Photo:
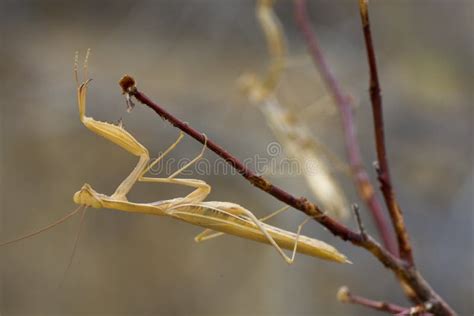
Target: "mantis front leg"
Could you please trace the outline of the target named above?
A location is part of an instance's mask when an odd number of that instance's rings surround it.
[[[123,148],[132,154],[139,157],[139,161],[132,171],[122,182],[111,196],[107,198],[109,203],[128,201],[126,196],[133,186],[137,181],[171,183],[186,185],[196,188],[195,190],[183,198],[174,199],[174,201],[197,202],[204,200],[210,191],[210,186],[203,181],[191,179],[172,179],[201,158],[204,152],[205,145],[199,155],[187,164],[173,174],[167,179],[152,178],[144,176],[150,169],[176,147],[183,137],[184,133],[181,133],[176,141],[161,155],[151,164],[147,167],[150,159],[148,150],[127,131],[122,126],[96,120],[94,118],[86,116],[86,103],[87,89],[88,85],[91,80],[86,78],[82,84],[78,84],[77,92],[79,113],[81,122],[91,131],[105,138]],[[85,73],[87,73],[87,57],[84,65]],[[75,71],[77,77],[77,61]],[[95,197],[99,201],[102,197]]]
[[[139,160],[136,166],[128,176],[122,182],[117,188],[111,197],[116,200],[125,201],[127,200],[126,196],[133,186],[138,180],[143,173],[150,159],[148,150],[120,125],[116,125],[109,123],[96,120],[94,118],[86,116],[86,104],[87,86],[91,79],[87,79],[86,81],[79,85],[77,89],[79,113],[81,122],[91,131],[101,136],[118,145],[134,155],[139,157]],[[77,76],[77,68],[76,70],[76,78]],[[87,64],[83,67],[86,68]]]

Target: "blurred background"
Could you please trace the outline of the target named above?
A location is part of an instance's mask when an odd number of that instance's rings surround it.
[[[87,130],[78,119],[73,71],[74,53],[91,47],[88,113],[99,120],[116,121],[122,118],[127,129],[156,155],[174,141],[179,133],[142,105],[128,115],[117,81],[125,73],[135,76],[142,91],[242,159],[266,154],[267,145],[275,140],[259,110],[239,92],[235,80],[245,71],[263,72],[267,64],[266,45],[254,12],[255,1],[14,1],[2,0],[0,11],[1,30],[0,71],[3,94],[0,100],[1,156],[1,241],[12,239],[52,222],[73,209],[72,196],[86,181],[100,192],[111,194],[136,163],[136,158]],[[87,212],[73,264],[61,283],[78,229],[79,216],[35,238],[0,249],[1,285],[0,315],[378,315],[363,308],[338,303],[335,296],[340,285],[347,285],[358,295],[408,305],[393,276],[364,251],[339,241],[313,222],[306,225],[303,233],[335,245],[353,261],[353,265],[337,265],[301,255],[289,267],[271,247],[227,236],[197,245],[192,239],[201,229],[166,218],[92,209]],[[387,142],[393,179],[412,239],[417,263],[434,288],[462,315],[473,314],[473,153],[472,149],[473,25],[473,1],[372,1],[370,10],[383,90]],[[367,168],[374,177],[371,167],[374,155],[367,72],[357,1],[311,1],[309,12],[329,63],[348,93],[357,101],[358,132]],[[276,10],[286,31],[291,61],[278,90],[279,97],[297,113],[327,96],[294,23],[291,1],[277,1]],[[237,202],[261,216],[282,207],[275,199],[251,187],[239,176],[212,174],[198,177],[213,185],[209,200]],[[340,121],[331,102],[318,102],[307,122],[316,138],[344,158]],[[181,196],[189,190],[169,185],[138,185],[129,198],[133,201],[152,201]],[[302,177],[289,175],[269,178],[296,195],[312,196]],[[272,223],[293,231],[305,217],[295,210],[274,219]],[[194,157],[202,147],[187,137],[169,158]],[[351,181],[344,174],[336,173],[350,201],[359,202]],[[362,207],[367,229],[375,234],[368,212]],[[206,151],[206,158],[212,161],[216,155]]]

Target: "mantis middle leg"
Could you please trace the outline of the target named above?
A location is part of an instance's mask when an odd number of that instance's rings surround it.
[[[174,178],[179,174],[191,166],[200,159],[201,159],[204,153],[206,147],[207,139],[200,153],[193,159],[185,165],[166,178],[145,177],[144,174],[150,170],[153,166],[164,158],[181,140],[184,134],[181,132],[177,140],[146,169],[139,178],[138,181],[142,182],[161,183],[171,183],[189,186],[196,189],[183,198],[179,199],[175,199],[176,203],[198,203],[204,201],[211,191],[211,187],[205,182],[201,180],[195,179],[187,179],[179,178],[181,179]]]

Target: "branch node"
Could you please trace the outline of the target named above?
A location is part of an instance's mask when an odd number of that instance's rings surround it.
[[[268,192],[269,191],[271,187],[271,183],[269,182],[264,178],[260,176],[256,175],[255,176],[251,176],[249,177],[249,181],[255,186],[266,192]]]
[[[364,241],[368,241],[368,237],[364,227],[362,221],[359,210],[359,206],[355,203],[353,204],[352,205],[352,209],[354,213],[361,237]]]
[[[380,176],[381,171],[379,162],[376,159],[372,164],[378,176]]]

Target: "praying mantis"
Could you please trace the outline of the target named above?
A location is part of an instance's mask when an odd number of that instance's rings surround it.
[[[106,209],[136,213],[171,217],[206,229],[194,238],[196,242],[205,241],[226,234],[232,235],[272,245],[286,262],[290,264],[294,261],[296,252],[340,263],[350,263],[348,259],[336,249],[330,245],[318,240],[300,234],[302,228],[309,218],[298,227],[297,234],[263,223],[268,219],[288,209],[288,207],[283,208],[263,218],[259,219],[250,211],[235,203],[216,201],[204,201],[211,191],[211,186],[202,180],[194,179],[177,178],[178,175],[191,166],[204,155],[206,144],[197,156],[184,166],[166,178],[151,177],[146,175],[150,170],[177,146],[184,136],[182,132],[174,143],[157,158],[151,162],[149,151],[126,130],[122,124],[116,124],[100,121],[86,115],[86,104],[87,90],[91,80],[87,76],[87,54],[84,66],[84,80],[80,84],[78,79],[77,54],[75,71],[77,86],[77,100],[80,120],[86,128],[98,135],[114,143],[138,158],[137,164],[127,177],[119,184],[113,194],[109,195],[96,192],[89,183],[84,184],[81,189],[74,194],[73,200],[79,207],[59,220],[35,232],[0,245],[4,245],[30,237],[53,227],[80,212],[84,213],[87,208]],[[137,182],[143,182],[157,184],[173,184],[192,188],[194,190],[185,196],[148,203],[130,202],[127,196]],[[292,250],[292,256],[286,255],[282,249]]]

